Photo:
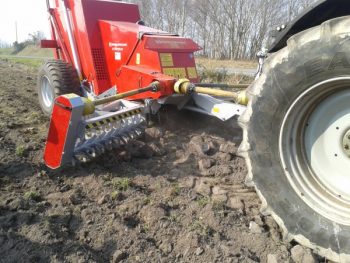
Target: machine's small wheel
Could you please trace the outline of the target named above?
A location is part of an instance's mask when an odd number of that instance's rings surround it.
[[[263,204],[263,211],[267,214],[271,214],[284,231],[285,236],[313,249],[319,254],[337,262],[350,262],[350,102],[350,17],[343,17],[328,21],[319,26],[300,33],[290,38],[287,47],[270,56],[267,60],[262,75],[248,90],[250,102],[246,111],[240,118],[240,123],[244,133],[240,151],[241,155],[245,157],[249,172],[247,183],[254,184]]]
[[[46,115],[50,115],[53,107],[54,100],[57,96],[69,93],[74,93],[81,96],[80,82],[76,70],[69,64],[63,61],[59,60],[49,60],[42,66],[39,72],[38,78],[37,89],[39,101],[42,110]]]

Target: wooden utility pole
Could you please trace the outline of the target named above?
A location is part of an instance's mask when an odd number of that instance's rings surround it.
[[[16,40],[17,44],[18,42],[18,34],[17,25],[17,21],[15,21],[15,26]]]

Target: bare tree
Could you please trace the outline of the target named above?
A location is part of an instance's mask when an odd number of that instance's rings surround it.
[[[45,33],[41,31],[38,31],[31,33],[28,35],[29,39],[25,42],[28,42],[30,44],[39,45],[41,40],[45,38]]]
[[[284,23],[288,22],[304,9],[313,4],[316,0],[128,0],[126,1],[139,4],[142,16],[147,25],[172,33],[176,33],[193,39],[201,45],[203,49],[200,54],[211,58],[248,59],[253,58],[258,50],[267,42],[269,31]]]

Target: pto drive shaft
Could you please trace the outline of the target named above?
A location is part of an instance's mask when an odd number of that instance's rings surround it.
[[[148,86],[146,87],[133,90],[123,93],[116,94],[116,95],[92,101],[86,98],[83,98],[84,104],[85,104],[83,113],[85,116],[88,115],[93,114],[95,111],[95,106],[101,105],[118,100],[149,91],[155,92],[159,90],[159,85],[161,84],[157,81],[155,81]]]
[[[247,105],[248,101],[248,99],[245,91],[238,92],[234,92],[217,89],[210,88],[197,86],[189,81],[188,79],[181,79],[176,82],[176,83],[174,87],[175,92],[181,94],[186,94],[197,93],[210,95],[218,97],[224,97],[231,98],[237,103],[243,105]]]

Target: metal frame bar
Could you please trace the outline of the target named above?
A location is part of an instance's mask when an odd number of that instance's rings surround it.
[[[82,80],[82,75],[80,62],[76,44],[71,25],[71,21],[69,17],[68,8],[66,5],[66,1],[65,0],[61,0],[63,5],[63,13],[64,19],[66,26],[67,31],[70,44],[72,52],[74,65],[76,69],[80,80]]]

